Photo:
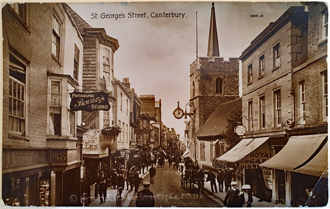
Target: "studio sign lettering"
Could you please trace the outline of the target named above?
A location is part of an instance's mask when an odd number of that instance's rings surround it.
[[[73,111],[77,111],[82,110],[91,112],[94,111],[100,110],[104,110],[106,111],[110,109],[110,105],[108,101],[108,94],[104,92],[82,93],[84,92],[72,92],[74,93],[70,93],[71,98],[70,109]]]

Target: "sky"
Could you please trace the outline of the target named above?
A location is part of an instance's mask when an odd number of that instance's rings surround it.
[[[132,87],[138,95],[155,95],[156,101],[161,99],[162,105],[162,121],[165,126],[172,128],[182,137],[184,133],[185,126],[184,119],[175,119],[172,113],[177,106],[179,100],[182,110],[189,101],[190,89],[190,80],[189,76],[190,65],[196,58],[196,11],[197,13],[198,56],[206,58],[211,9],[211,2],[140,2],[118,3],[67,3],[74,10],[88,23],[95,28],[104,28],[109,36],[118,39],[119,47],[114,56],[114,65],[115,77],[121,81],[128,76]],[[281,2],[263,3],[241,2],[214,2],[220,54],[226,60],[239,57],[244,50],[249,46],[250,42],[268,26],[270,22],[274,22],[291,6],[301,6],[296,2],[287,3]],[[174,17],[154,17],[158,14],[169,13],[182,13]],[[133,19],[132,13],[137,14]]]

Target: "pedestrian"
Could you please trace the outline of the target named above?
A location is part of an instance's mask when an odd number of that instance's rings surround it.
[[[111,173],[111,184],[114,189],[116,189],[117,185],[117,173],[115,169],[113,169]]]
[[[141,166],[142,170],[142,174],[144,174],[145,163],[143,161]]]
[[[199,169],[198,173],[197,171],[198,190],[202,193],[204,193],[204,180],[205,176],[204,173],[205,175],[204,169]]]
[[[224,202],[224,206],[229,207],[241,207],[243,203],[240,197],[244,196],[242,195],[240,195],[240,191],[239,191],[237,182],[234,181],[230,183],[231,187],[232,188],[229,188],[226,194]]]
[[[168,160],[169,164],[169,167],[171,167],[172,162],[172,158],[170,156]]]
[[[135,170],[134,175],[134,181],[135,191],[133,192],[137,192],[139,187],[140,180],[139,173],[137,170]]]
[[[225,174],[224,175],[225,185],[225,189],[227,192],[230,188],[230,183],[232,179],[232,173],[227,167]]]
[[[134,177],[134,166],[128,171],[127,175],[128,175],[127,181],[129,182],[130,190],[133,190],[133,185],[134,181],[133,183]]]
[[[154,184],[154,177],[156,173],[156,170],[154,166],[152,164],[151,167],[149,171],[150,177],[150,183],[153,184]]]
[[[101,172],[100,177],[98,182],[99,188],[100,204],[103,204],[101,203],[106,202],[107,192],[107,183],[104,172]]]
[[[219,192],[223,192],[223,185],[224,177],[224,173],[220,168],[217,175],[217,179],[219,186]]]
[[[143,185],[144,189],[142,191],[138,192],[136,200],[136,207],[154,207],[155,204],[154,197],[153,193],[149,190],[150,183],[148,182],[144,182]]]
[[[128,190],[129,184],[128,180],[127,179],[127,171],[124,165],[122,165],[122,175],[124,179],[124,182],[126,182],[126,190]],[[124,190],[124,187],[123,188]]]
[[[210,171],[207,178],[207,181],[211,181],[210,182],[212,193],[214,193],[214,189],[212,188],[215,188],[215,193],[217,193],[217,189],[215,179],[216,178],[214,173],[211,171]]]
[[[242,186],[243,196],[244,197],[243,202],[243,207],[251,207],[251,205],[253,201],[252,193],[251,188],[251,186],[247,184]]]
[[[121,197],[122,192],[124,188],[125,182],[125,180],[122,173],[120,173],[117,178],[117,181],[118,189],[120,197]]]

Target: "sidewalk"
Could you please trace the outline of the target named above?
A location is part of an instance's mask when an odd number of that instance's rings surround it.
[[[252,207],[288,207],[280,203],[276,204],[275,204],[271,202],[261,201],[263,202],[258,202],[259,198],[258,198],[254,196],[253,197]],[[226,194],[226,192],[219,192],[218,190],[218,193],[212,193],[212,189],[211,188],[209,180],[208,182],[204,182],[204,190],[207,195],[211,196],[211,195],[219,199],[223,202],[225,198]],[[217,180],[216,183],[217,189],[219,189]]]
[[[100,203],[100,199],[99,197],[94,199],[90,204],[89,206],[94,207],[116,207],[116,199],[117,189],[113,189],[109,187],[107,189],[107,197],[105,202],[101,204]],[[126,182],[125,185],[125,189],[123,189],[122,194],[122,204],[123,206],[127,204],[126,198],[128,196],[132,196],[133,192],[132,190],[127,190],[126,187]],[[143,179],[146,175],[148,175],[149,172],[150,171],[145,168],[145,170],[144,174],[140,174],[139,176]],[[129,201],[128,203],[129,205]],[[127,207],[128,205],[126,206]]]

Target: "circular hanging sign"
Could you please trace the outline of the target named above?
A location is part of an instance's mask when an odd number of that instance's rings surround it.
[[[243,125],[237,125],[234,130],[236,134],[240,136],[245,134],[246,131],[246,127]]]

